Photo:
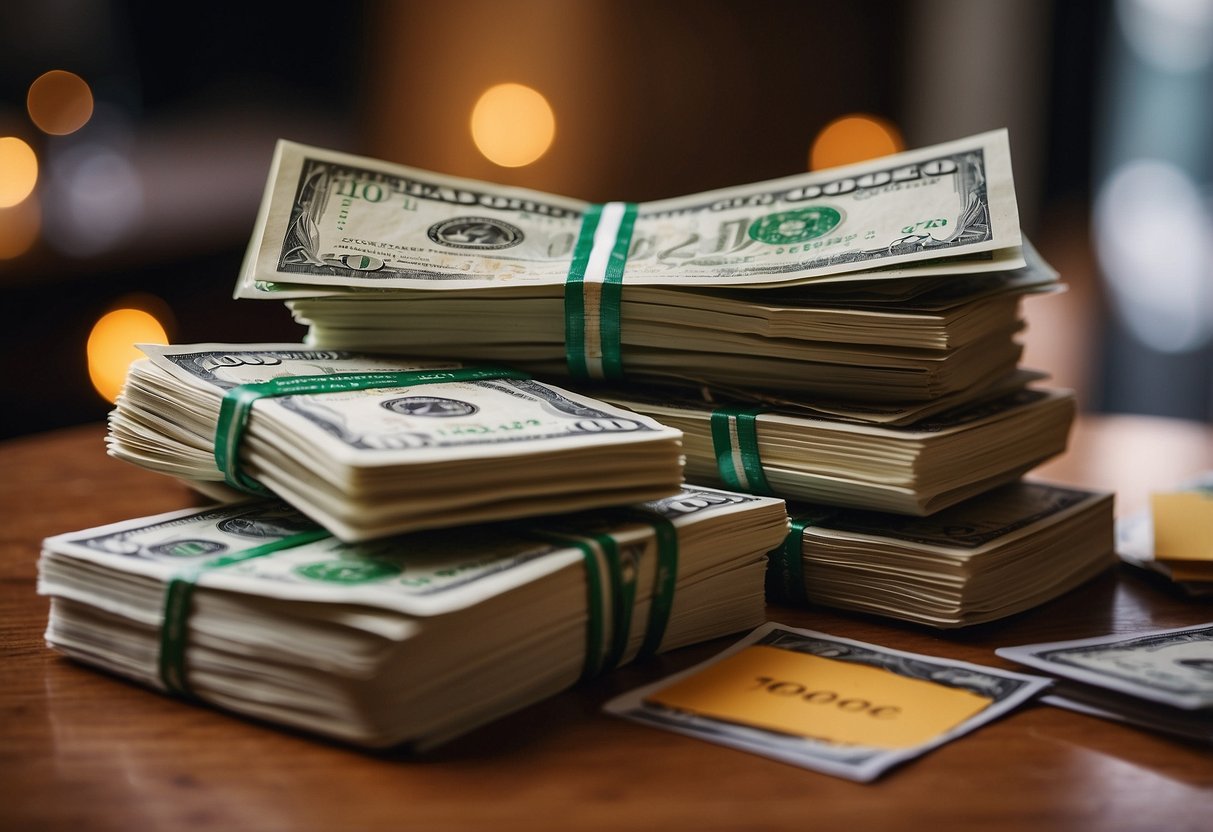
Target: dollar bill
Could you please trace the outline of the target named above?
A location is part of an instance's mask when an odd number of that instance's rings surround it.
[[[1173,735],[1191,741],[1213,742],[1213,713],[1209,709],[1191,710],[1164,706],[1129,696],[1062,682],[1051,688],[1054,692],[1040,697],[1043,703],[1104,719],[1111,720]]]
[[[622,203],[608,204],[598,229],[607,247],[624,246],[626,283],[693,287],[748,286],[795,283],[847,272],[913,266],[927,261],[1003,252],[1007,267],[1023,264],[1007,134],[1001,130],[851,166],[641,204],[611,223]],[[541,192],[452,177],[282,140],[276,148],[265,192],[237,289],[237,297],[327,287],[468,289],[564,283],[569,273],[590,203]],[[631,223],[631,236],[614,230]]]
[[[615,698],[604,706],[609,714],[848,779],[864,782],[873,780],[891,768],[972,731],[1025,703],[1051,684],[1048,679],[948,659],[916,654],[817,632],[768,622],[722,653],[683,672]],[[728,657],[734,656],[755,644],[881,670],[896,676],[969,692],[987,703],[969,717],[929,739],[898,748],[836,742],[809,736],[798,736],[657,704],[652,696],[679,681],[693,677]],[[828,697],[806,702],[806,707],[822,707]],[[749,685],[753,696],[767,692]],[[802,683],[812,689],[811,679],[798,679]],[[788,687],[775,692],[782,697]]]
[[[240,483],[241,471],[348,541],[397,532],[635,502],[675,493],[681,478],[679,433],[650,419],[504,370],[461,378],[448,362],[420,362],[278,344],[144,346],[149,358],[134,364],[109,420],[109,454],[149,469],[191,481]],[[308,385],[290,394],[257,401],[242,435],[223,427],[237,422],[220,418],[226,392],[252,384],[301,378]],[[362,389],[341,386],[340,379],[350,374],[390,373],[390,386]],[[219,468],[220,449],[238,464]]]
[[[1192,710],[1213,708],[1213,622],[1194,626],[1156,630],[1131,635],[1117,634],[1077,640],[1034,644],[1000,648],[996,651],[1000,656],[1086,686],[1123,694],[1174,708]]]
[[[911,517],[888,513],[844,509],[832,511],[827,518],[814,525],[814,530],[874,536],[904,544],[913,544],[968,553],[979,551],[998,541],[1017,540],[1025,536],[1024,530],[1039,530],[1065,517],[1100,505],[1104,519],[1110,519],[1111,496],[1106,492],[1096,492],[1025,480],[1010,484],[942,512],[922,517]],[[1101,541],[1100,553],[1110,554],[1110,522]]]

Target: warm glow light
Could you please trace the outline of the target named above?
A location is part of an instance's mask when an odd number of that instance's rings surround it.
[[[40,206],[36,198],[29,198],[14,206],[0,209],[0,260],[12,259],[20,256],[29,250],[36,240],[41,229],[41,213]]]
[[[115,401],[125,380],[130,363],[144,355],[134,345],[138,343],[167,343],[167,336],[164,328],[154,316],[144,310],[133,308],[122,308],[106,313],[94,326],[87,341],[87,354],[90,379],[98,393],[111,403]]]
[[[0,208],[6,208],[16,205],[26,199],[32,192],[37,182],[38,174],[38,160],[32,148],[20,138],[10,137],[0,137]]]
[[[92,115],[94,104],[92,93],[87,83],[76,74],[62,70],[52,70],[43,74],[32,83],[27,94],[27,108],[32,121],[44,132],[54,135],[66,135],[76,131],[86,124]]]
[[[904,149],[904,142],[896,126],[884,119],[868,114],[853,114],[836,119],[823,128],[813,143],[809,158],[809,169],[815,170],[855,163],[899,152]]]
[[[473,140],[481,153],[496,164],[506,167],[518,167],[532,163],[543,155],[553,142],[555,131],[555,120],[553,112],[545,97],[532,88],[516,83],[506,83],[491,87],[481,95],[472,112],[470,124]]]

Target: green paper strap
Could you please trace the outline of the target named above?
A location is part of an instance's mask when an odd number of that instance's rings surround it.
[[[621,326],[623,277],[639,206],[626,202],[614,244],[611,250],[602,289],[600,321],[603,373],[603,378],[618,379],[623,378]]]
[[[671,616],[679,568],[679,540],[676,527],[669,519],[653,511],[638,508],[633,512],[637,520],[648,524],[653,528],[657,547],[657,561],[652,589],[649,616],[643,641],[637,656],[638,659],[648,658],[657,652],[663,639]]]
[[[269,493],[264,487],[241,470],[239,462],[239,449],[255,402],[263,398],[298,395],[321,394],[390,387],[402,387],[445,382],[460,382],[509,378],[526,380],[530,375],[514,370],[490,367],[474,367],[445,370],[420,370],[393,372],[368,372],[302,376],[289,376],[239,386],[229,389],[222,400],[216,430],[214,453],[216,464],[228,484],[240,490],[257,494]]]
[[[585,351],[586,326],[585,315],[584,277],[603,205],[590,205],[583,217],[582,224],[565,284],[564,298],[566,361],[571,375],[578,378],[589,377]]]
[[[609,579],[612,626],[611,636],[608,640],[608,649],[602,665],[602,671],[612,670],[619,665],[626,651],[634,607],[636,590],[636,572],[634,568],[626,570],[620,557],[617,541],[607,533],[593,536],[605,557]]]
[[[626,564],[620,556],[618,542],[609,534],[583,535],[532,529],[532,534],[547,541],[575,547],[581,551],[586,569],[587,589],[587,618],[586,653],[582,675],[584,680],[617,667],[626,654],[637,591],[637,571],[634,564]],[[636,658],[648,657],[659,649],[670,619],[677,581],[679,557],[679,541],[676,527],[665,517],[644,509],[629,509],[621,513],[624,518],[651,526],[658,547],[649,613],[644,637]],[[603,612],[608,603],[611,610],[611,632],[604,635]],[[603,573],[608,579],[604,587]]]
[[[713,411],[710,418],[711,435],[718,472],[723,482],[733,490],[768,496],[773,495],[761,461],[757,431],[757,416],[767,411],[759,409],[719,408]],[[734,430],[737,436],[734,444]]]
[[[586,210],[565,283],[565,333],[566,361],[570,374],[578,378],[601,378],[618,379],[623,377],[621,319],[623,277],[638,210],[636,203],[609,203],[604,205],[592,205]]]
[[[617,639],[620,609],[624,593],[620,585],[623,575],[615,540],[608,535],[583,536],[531,529],[531,535],[558,545],[575,547],[582,552],[587,585],[587,619],[585,656],[581,679],[586,680],[611,667],[609,660],[603,658],[604,630],[604,609],[608,600],[612,607],[612,634],[610,640],[612,651]],[[603,577],[604,567],[610,583],[604,587]]]
[[[281,550],[295,547],[331,536],[326,530],[318,529],[292,535],[245,550],[206,561],[170,578],[166,588],[158,663],[160,679],[169,691],[180,695],[193,696],[187,680],[186,651],[188,642],[188,621],[192,604],[193,591],[199,578],[203,573],[274,553]]]
[[[790,518],[789,531],[782,545],[769,553],[768,574],[775,577],[774,593],[786,601],[804,604],[808,602],[807,590],[805,584],[803,562],[803,537],[805,530],[819,520],[818,515],[799,518]]]
[[[803,540],[805,529],[824,523],[837,513],[827,509],[816,509],[806,506],[797,511],[802,516],[789,518],[789,531],[782,545],[770,552],[767,576],[767,593],[793,603],[808,604],[809,598],[804,573],[804,545]]]

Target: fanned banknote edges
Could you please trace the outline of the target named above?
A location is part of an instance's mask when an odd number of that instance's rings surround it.
[[[710,418],[711,437],[717,468],[720,476],[730,489],[765,496],[774,496],[766,477],[760,455],[757,432],[757,417],[766,409],[722,407],[712,411]]]
[[[566,361],[571,375],[577,378],[623,379],[621,347],[621,310],[623,277],[638,210],[637,203],[612,202],[591,207],[585,212],[565,283],[564,296]]]
[[[634,563],[624,563],[617,540],[609,533],[583,535],[535,530],[530,535],[547,542],[576,548],[583,553],[587,592],[586,646],[582,680],[616,668],[625,658],[636,597],[638,575]],[[166,585],[158,660],[159,679],[170,693],[194,698],[189,682],[186,658],[193,593],[201,574],[331,537],[325,529],[317,528],[197,564],[173,576]],[[649,525],[653,531],[657,549],[648,618],[642,643],[635,658],[646,658],[656,653],[664,637],[672,608],[677,578],[679,554],[678,531],[671,521],[655,512],[637,509],[625,511],[624,519]],[[604,639],[604,612],[609,606],[611,627],[610,637]]]
[[[529,379],[530,375],[521,371],[492,367],[470,367],[450,370],[421,370],[390,372],[340,373],[321,375],[280,377],[264,382],[246,384],[232,388],[226,392],[221,404],[214,445],[215,460],[228,485],[245,492],[260,495],[271,494],[264,486],[242,471],[239,460],[239,450],[253,406],[259,399],[285,396],[322,394],[391,387],[404,387],[443,382],[459,382],[504,379]]]

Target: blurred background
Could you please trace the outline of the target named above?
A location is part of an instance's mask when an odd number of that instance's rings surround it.
[[[298,341],[304,333],[280,304],[230,299],[277,138],[283,137],[448,173],[531,187],[595,201],[654,199],[775,177],[1003,127],[1009,128],[1023,229],[1068,284],[1067,293],[1028,299],[1025,365],[1052,373],[1054,385],[1073,387],[1085,409],[1213,420],[1213,211],[1213,0],[931,0],[824,2],[809,0],[403,0],[399,2],[192,4],[41,0],[0,6],[0,146],[1,438],[104,418],[135,341]]]

